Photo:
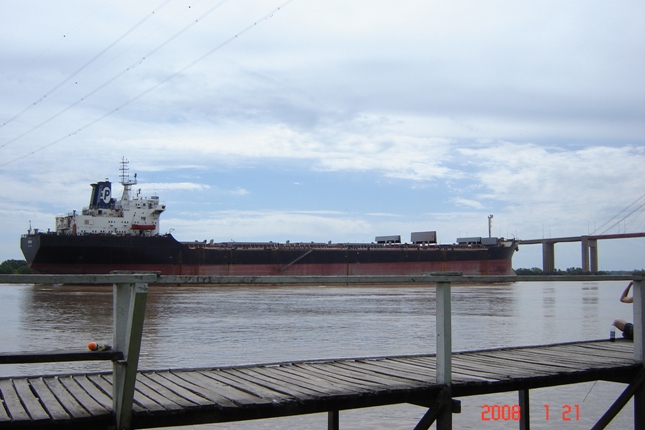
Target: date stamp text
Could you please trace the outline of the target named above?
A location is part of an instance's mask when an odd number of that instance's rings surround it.
[[[519,404],[510,405],[506,404],[502,405],[492,404],[494,405],[482,404],[481,421],[519,421],[521,417],[521,408]],[[546,421],[552,420],[573,421],[580,421],[580,408],[578,404],[571,405],[565,404],[560,407],[554,407],[544,403],[544,417]]]

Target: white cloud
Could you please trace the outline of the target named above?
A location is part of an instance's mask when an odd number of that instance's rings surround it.
[[[476,209],[484,209],[484,206],[478,201],[468,199],[460,198],[453,198],[452,201],[456,203],[458,205],[470,207]]]
[[[231,240],[242,242],[246,241],[303,242],[315,242],[340,241],[351,232],[358,237],[371,233],[372,227],[364,220],[336,214],[272,211],[226,211],[208,214],[198,214],[196,219],[164,219],[162,228],[172,225],[175,230],[173,234],[180,239],[190,241],[197,238],[208,240],[213,239],[217,242],[225,242]]]
[[[643,182],[636,175],[632,175],[627,172],[636,172],[645,159],[645,149],[641,147],[621,147],[617,148],[604,146],[575,149],[541,147],[534,144],[517,144],[504,142],[478,149],[464,148],[456,150],[468,159],[470,164],[474,169],[473,175],[487,190],[486,198],[512,202],[531,203],[560,202],[577,205],[615,203],[625,204],[642,188]],[[617,188],[621,190],[620,194],[615,193]]]
[[[188,182],[162,183],[158,183],[144,183],[138,184],[134,187],[145,187],[145,189],[165,191],[205,191],[211,188],[211,186],[207,184]]]
[[[89,199],[89,184],[107,177],[118,183],[118,160],[125,155],[140,174],[142,193],[158,193],[170,206],[162,223],[190,240],[204,234],[204,222],[214,222],[213,239],[225,231],[241,238],[325,240],[372,240],[374,235],[435,229],[444,241],[485,232],[487,214],[494,213],[495,234],[540,237],[543,231],[566,235],[586,233],[589,226],[602,224],[643,193],[642,167],[645,155],[645,57],[641,54],[645,35],[645,6],[641,1],[496,2],[387,2],[296,1],[208,56],[202,57],[279,5],[280,1],[229,2],[196,22],[214,4],[174,2],[160,4],[146,0],[129,5],[93,5],[75,0],[62,4],[42,2],[35,8],[16,1],[3,4],[0,29],[2,59],[0,113],[0,196],[5,208],[0,237],[18,237],[26,213],[43,224],[53,225],[53,214],[83,207]],[[16,245],[1,248],[6,256]],[[282,177],[281,188],[271,186]],[[352,206],[346,213],[333,210]]]
[[[231,191],[231,193],[235,195],[242,196],[249,194],[249,191],[245,189],[239,187],[234,190]]]

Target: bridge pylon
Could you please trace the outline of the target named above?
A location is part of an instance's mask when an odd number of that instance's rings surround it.
[[[543,267],[543,272],[549,274],[554,273],[555,269],[555,242],[551,241],[542,241]]]
[[[583,272],[586,273],[590,272],[594,273],[598,272],[598,250],[597,239],[592,239],[587,236],[581,236],[582,267]]]

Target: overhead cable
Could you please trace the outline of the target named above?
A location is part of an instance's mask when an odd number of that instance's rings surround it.
[[[283,8],[295,0],[287,0],[273,10],[216,46],[182,68],[163,79],[110,111],[67,134],[26,154],[0,164],[1,168],[32,155],[61,142],[75,135],[99,122],[115,113],[159,87],[187,70],[257,26],[261,22],[267,21]],[[145,56],[130,67],[124,70],[88,94],[88,96],[92,95],[137,65],[142,63],[146,58]],[[87,97],[83,97],[61,111],[40,124],[36,128],[40,127],[82,102]],[[157,52],[161,47],[166,45],[172,38],[176,37],[188,28],[184,28],[170,39],[157,47],[151,53]],[[204,16],[211,12],[222,4],[228,0],[224,0],[209,10]],[[22,137],[35,129],[21,135],[2,146],[4,146]]]

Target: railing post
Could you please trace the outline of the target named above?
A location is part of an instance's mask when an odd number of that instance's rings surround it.
[[[529,389],[525,389],[523,390],[519,390],[518,395],[518,401],[520,408],[520,415],[519,430],[530,430],[530,406]]]
[[[437,362],[436,375],[437,383],[445,385],[444,394],[444,405],[442,411],[437,418],[437,430],[447,430],[452,429],[452,411],[451,404],[452,400],[451,383],[451,288],[450,282],[438,282],[436,288],[436,328]]]
[[[113,341],[115,349],[124,353],[124,360],[113,363],[113,408],[115,416],[117,430],[131,430],[132,407],[140,349],[147,297],[148,285],[144,283],[135,284],[114,284]]]
[[[339,412],[338,410],[334,410],[332,411],[328,411],[328,430],[339,430]]]
[[[632,288],[633,302],[633,321],[634,343],[634,359],[645,368],[645,282],[643,282],[643,275],[639,275],[634,279]],[[645,383],[643,383],[635,393],[634,398],[634,428],[639,429],[645,428]]]

